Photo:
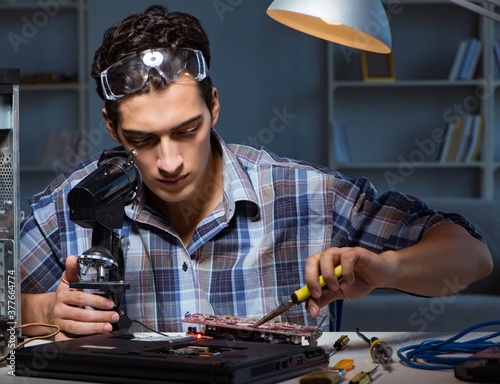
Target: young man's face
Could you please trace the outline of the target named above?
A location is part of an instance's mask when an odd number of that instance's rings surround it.
[[[216,89],[213,90],[213,104],[210,112],[202,97],[197,83],[172,83],[166,89],[159,92],[140,94],[123,101],[119,107],[120,120],[117,127],[113,126],[103,110],[109,132],[115,141],[119,142],[128,150],[135,149],[137,153],[136,163],[148,188],[161,200],[167,203],[192,202],[196,200],[206,184],[214,181],[217,176],[213,174],[214,162],[214,155],[211,148],[210,133],[218,118],[219,104]]]

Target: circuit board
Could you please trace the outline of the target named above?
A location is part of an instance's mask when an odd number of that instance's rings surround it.
[[[253,324],[257,322],[258,319],[226,315],[222,316],[196,313],[188,316],[183,319],[183,323],[196,324],[204,325],[204,330],[200,334],[211,337],[217,335],[230,334],[245,340],[262,340],[276,343],[283,342],[297,344],[301,344],[303,339],[307,341],[311,345],[316,345],[316,342],[323,333],[322,328],[315,326],[308,326],[285,322],[269,322],[254,328]],[[190,328],[191,335],[198,333],[197,328]]]

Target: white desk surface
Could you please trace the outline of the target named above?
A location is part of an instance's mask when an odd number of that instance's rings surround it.
[[[362,332],[369,338],[376,337],[390,343],[394,350],[393,359],[390,370],[386,370],[381,365],[374,374],[374,384],[396,384],[430,383],[435,384],[466,383],[455,378],[453,370],[433,371],[410,368],[400,363],[397,352],[401,347],[413,344],[417,344],[424,340],[435,339],[444,340],[456,334],[449,334],[445,333],[385,332],[376,333],[372,332]],[[340,360],[349,358],[354,360],[355,368],[349,372],[341,382],[347,384],[359,371],[371,371],[377,364],[372,361],[369,352],[369,345],[353,332],[335,333],[324,333],[318,341],[319,345],[330,351],[335,341],[344,334],[350,338],[348,345],[344,350],[333,355],[330,360],[330,366],[334,365]],[[18,384],[22,383],[33,384],[56,384],[83,383],[72,381],[22,377],[9,375],[10,370],[4,363],[0,367],[0,384]],[[472,333],[460,340],[471,339],[488,333],[482,332]],[[298,384],[300,377],[282,382],[281,384]],[[500,344],[500,338],[492,339]]]

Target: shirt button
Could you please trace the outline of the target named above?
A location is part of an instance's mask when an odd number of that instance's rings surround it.
[[[188,266],[186,262],[184,262],[182,266],[182,269],[185,273],[188,269]]]

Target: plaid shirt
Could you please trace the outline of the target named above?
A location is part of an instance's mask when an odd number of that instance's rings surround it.
[[[349,179],[338,173],[320,166],[279,157],[264,149],[238,145],[226,145],[214,131],[214,137],[220,146],[223,162],[224,201],[199,224],[189,244],[185,247],[171,224],[153,208],[146,204],[144,195],[140,196],[139,202],[126,207],[124,224],[119,235],[129,237],[130,247],[125,257],[125,280],[130,286],[123,296],[122,307],[131,319],[140,321],[157,330],[170,332],[186,330],[182,320],[186,314],[198,312],[259,318],[288,298],[297,289],[305,284],[304,271],[306,258],[330,247],[361,246],[375,252],[406,247],[415,243],[431,227],[442,221],[453,221],[466,227],[472,235],[481,238],[461,216],[434,212],[418,199],[391,191],[379,197],[367,178]],[[37,293],[56,290],[68,255],[78,255],[91,247],[91,230],[82,228],[70,221],[66,194],[82,179],[96,169],[98,156],[93,156],[60,176],[41,193],[31,199],[33,214],[24,221],[21,232],[21,269],[23,293]],[[293,307],[280,320],[309,325],[316,325],[324,316],[312,319],[303,305]],[[323,315],[329,315],[328,306],[322,309]]]

